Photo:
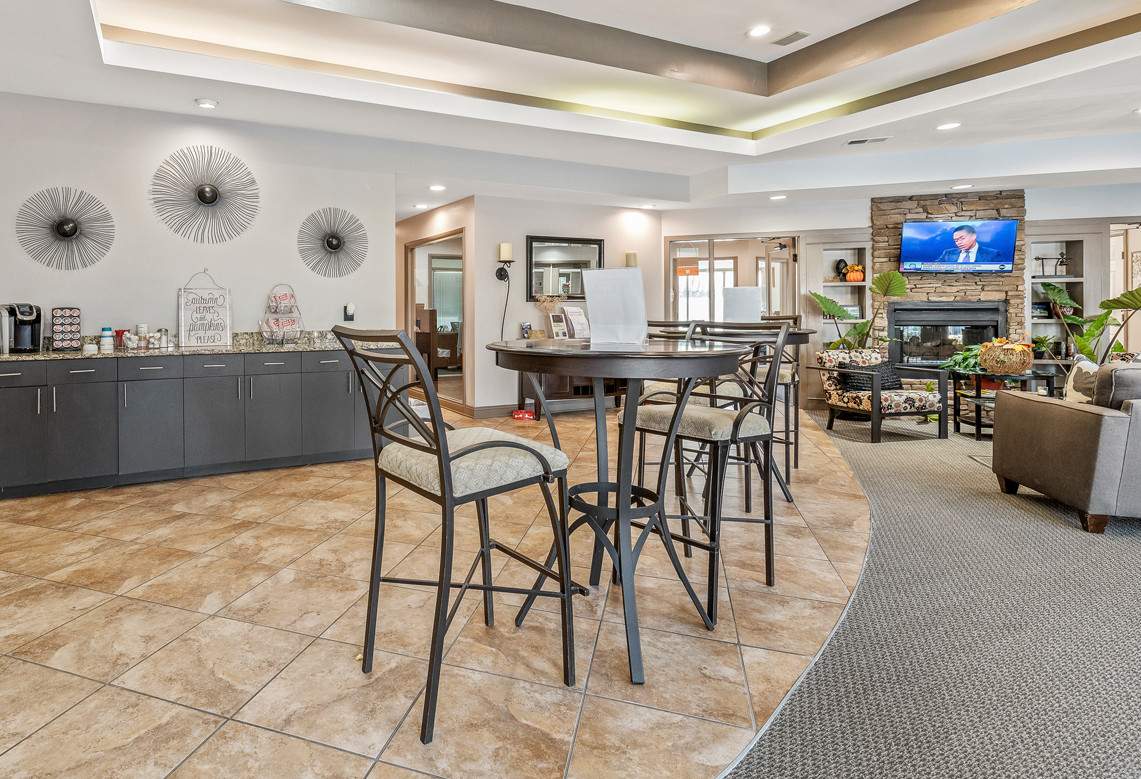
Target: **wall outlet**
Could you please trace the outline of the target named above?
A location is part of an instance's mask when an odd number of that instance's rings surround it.
[[[343,321],[348,322],[353,322],[355,319],[355,304],[350,303],[343,306]]]

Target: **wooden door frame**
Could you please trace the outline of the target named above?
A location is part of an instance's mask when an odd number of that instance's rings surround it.
[[[468,262],[467,255],[468,244],[465,233],[465,228],[461,227],[404,243],[404,281],[405,321],[402,327],[415,340],[415,293],[416,283],[415,250],[425,245],[456,237],[460,237],[460,256],[463,264],[462,271],[461,295],[463,306],[463,336],[470,331],[468,318],[470,313],[467,309],[466,302],[470,280],[467,271]],[[465,344],[461,344],[464,361],[462,373],[462,397],[457,400],[440,396],[441,406],[463,413],[470,413],[470,407],[466,403],[469,380],[469,371],[474,367],[469,360],[470,352]],[[431,275],[429,265],[429,284]]]

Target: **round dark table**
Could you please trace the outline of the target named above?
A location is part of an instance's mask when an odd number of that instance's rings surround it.
[[[669,461],[681,416],[676,413],[664,445],[656,491],[634,484],[633,456],[638,402],[644,380],[677,380],[684,387],[678,409],[683,409],[696,380],[734,373],[749,349],[742,345],[695,341],[650,340],[637,344],[595,344],[581,339],[496,341],[486,347],[495,353],[497,366],[526,374],[538,398],[543,398],[536,375],[545,374],[591,378],[593,386],[596,441],[597,481],[574,485],[569,490],[569,505],[583,515],[571,525],[571,532],[586,523],[595,531],[595,545],[590,577],[591,585],[599,584],[603,551],[611,557],[622,596],[631,682],[641,684],[645,680],[637,619],[634,576],[637,560],[650,534],[659,535],[678,575],[707,626],[713,628],[681,564],[665,518],[664,495]],[[603,381],[620,378],[627,381],[626,402],[623,407],[615,479],[610,479],[606,427],[606,398]],[[543,402],[544,413],[557,447],[557,431],[549,410]],[[526,616],[526,604],[516,621]]]

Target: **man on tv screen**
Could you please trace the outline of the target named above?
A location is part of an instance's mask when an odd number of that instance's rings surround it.
[[[955,228],[952,235],[956,248],[947,248],[939,258],[939,262],[948,263],[995,263],[1000,262],[1000,253],[994,249],[978,244],[976,229],[971,225],[963,224]]]

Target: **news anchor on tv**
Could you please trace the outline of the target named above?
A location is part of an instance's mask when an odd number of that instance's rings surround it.
[[[976,229],[971,224],[961,224],[954,229],[952,237],[956,247],[946,249],[939,258],[939,262],[948,263],[993,263],[1000,262],[1001,256],[997,250],[978,244]]]

